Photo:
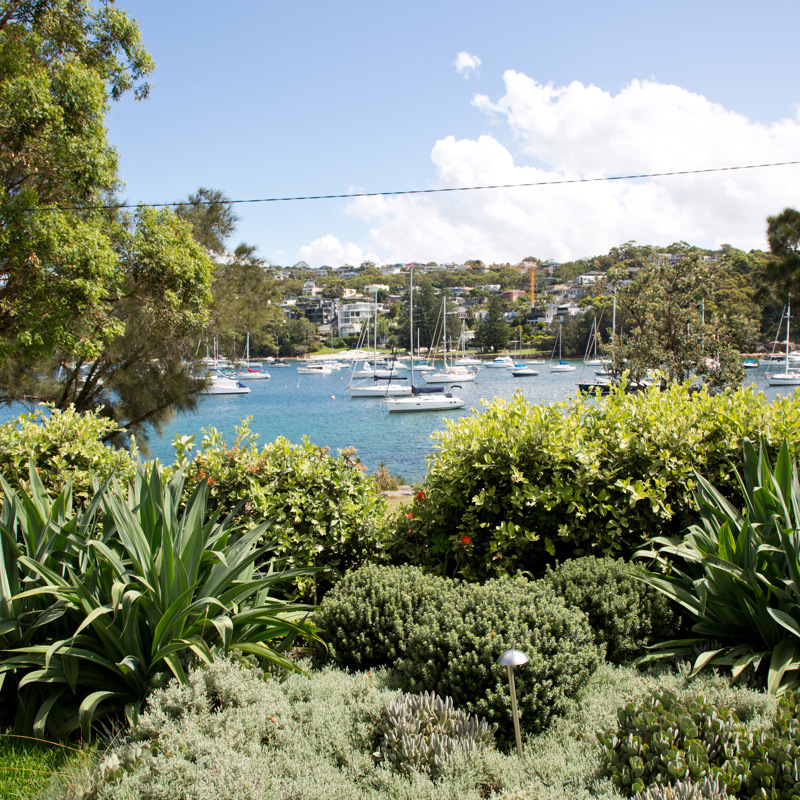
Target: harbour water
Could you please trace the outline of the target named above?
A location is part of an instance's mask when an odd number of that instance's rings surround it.
[[[250,426],[261,446],[281,436],[298,443],[305,435],[316,445],[329,447],[332,452],[353,446],[369,472],[374,472],[383,461],[393,475],[402,475],[409,483],[423,479],[427,471],[426,458],[433,450],[432,433],[446,429],[446,420],[455,420],[483,409],[482,401],[497,398],[509,399],[518,387],[529,402],[549,404],[576,394],[578,381],[594,379],[594,372],[579,361],[575,372],[551,373],[546,364],[533,367],[539,372],[535,377],[513,377],[508,369],[481,367],[475,381],[463,383],[454,393],[466,400],[462,409],[438,412],[389,413],[382,398],[352,398],[346,391],[350,370],[335,371],[328,375],[298,375],[296,363],[290,362],[290,367],[271,369],[271,380],[248,381],[251,393],[242,395],[210,395],[201,397],[196,412],[177,415],[165,426],[161,434],[148,439],[149,455],[166,463],[174,460],[173,437],[194,435],[196,445],[202,440],[202,429],[214,426],[230,444],[235,438],[235,428],[244,418],[251,417]],[[753,384],[770,399],[792,392],[789,388],[768,387],[765,379],[766,367],[746,371],[745,384]],[[0,411],[0,422],[8,421],[26,409],[6,407]]]
[[[565,399],[577,392],[578,380],[592,380],[594,371],[578,361],[575,372],[551,373],[546,365],[535,366],[538,376],[515,378],[508,369],[480,368],[476,381],[464,383],[454,393],[466,400],[463,409],[443,412],[388,413],[383,398],[351,398],[346,391],[350,371],[343,370],[326,375],[298,375],[296,365],[271,371],[272,379],[249,382],[251,394],[202,397],[196,412],[175,417],[161,435],[150,440],[151,456],[170,462],[174,457],[171,442],[175,435],[195,435],[197,444],[202,438],[201,427],[215,426],[230,443],[235,437],[235,427],[244,417],[252,417],[251,429],[259,435],[259,444],[265,444],[281,436],[298,443],[306,435],[314,444],[330,447],[332,452],[353,446],[370,473],[384,461],[391,474],[400,474],[408,481],[422,480],[427,470],[426,458],[433,450],[432,433],[444,429],[448,419],[455,420],[483,408],[481,401],[497,397],[509,399],[518,387],[529,402],[548,404]],[[768,386],[765,379],[766,367],[747,371],[746,384],[753,384],[769,398],[791,391]]]

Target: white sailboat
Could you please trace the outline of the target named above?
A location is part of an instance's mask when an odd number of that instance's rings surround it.
[[[223,395],[246,394],[250,393],[251,389],[234,378],[229,377],[218,374],[211,376],[211,382],[199,393],[209,395]]]
[[[432,386],[418,387],[414,386],[414,360],[412,357],[411,366],[411,395],[407,396],[387,398],[386,403],[387,409],[390,413],[405,412],[447,410],[463,407],[465,403],[463,399],[453,395],[449,392],[444,392],[442,386]],[[411,349],[413,354],[413,269],[410,274],[410,339]]]
[[[576,369],[575,365],[570,364],[562,359],[561,342],[561,327],[560,323],[551,355],[551,359],[548,365],[551,372],[568,372],[575,371]],[[554,362],[554,358],[556,347],[558,347],[559,357],[558,362]]]
[[[253,366],[250,360],[249,331],[246,336],[246,345],[245,360],[246,368],[239,371],[238,378],[241,380],[255,380],[270,379],[271,375],[265,370],[260,362],[256,362],[258,366]]]
[[[354,368],[347,389],[351,397],[390,397],[411,395],[411,385],[402,381],[395,363],[388,364],[379,362],[377,346],[378,313],[377,306],[377,292],[375,292],[373,354],[371,362],[368,360],[364,361],[363,368],[359,370]],[[353,378],[365,378],[360,383],[354,384]],[[368,346],[368,326],[365,332]]]
[[[789,365],[790,361],[790,318],[791,310],[790,297],[787,300],[786,312],[780,323],[773,348],[773,358],[774,356],[774,349],[778,342],[784,317],[786,322],[785,354],[783,360],[784,368],[784,372],[767,373],[766,376],[767,383],[771,386],[800,386],[800,370],[796,369],[790,369]]]
[[[475,381],[477,370],[473,367],[447,365],[446,328],[446,296],[443,300],[443,366],[441,370],[423,373],[423,379],[426,384],[452,384]]]

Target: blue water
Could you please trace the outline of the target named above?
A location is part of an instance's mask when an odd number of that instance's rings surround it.
[[[345,392],[350,372],[343,370],[326,375],[298,375],[294,363],[290,368],[272,369],[270,380],[250,381],[251,394],[243,395],[202,397],[195,413],[176,415],[160,436],[153,436],[148,443],[150,455],[169,463],[175,458],[171,443],[175,435],[195,435],[195,443],[200,444],[203,427],[215,426],[229,443],[233,441],[236,427],[244,417],[252,417],[251,426],[262,446],[280,436],[299,443],[306,434],[314,444],[330,447],[332,451],[353,446],[370,473],[384,461],[392,474],[400,474],[409,481],[421,480],[427,474],[426,457],[434,450],[430,434],[445,429],[445,419],[456,420],[482,408],[481,399],[491,400],[496,397],[508,399],[518,387],[529,402],[549,404],[575,394],[579,380],[590,380],[594,377],[592,368],[583,369],[581,362],[576,362],[578,370],[568,373],[551,373],[545,364],[534,368],[540,372],[536,377],[516,378],[506,369],[481,368],[474,382],[462,384],[456,394],[466,400],[463,409],[439,412],[388,413],[383,398],[352,398]],[[766,386],[766,367],[747,371],[746,383],[753,384],[773,399],[782,390]],[[10,419],[21,411],[13,408],[0,412],[0,422]]]
[[[170,441],[174,435],[195,434],[198,444],[201,439],[200,428],[212,425],[222,432],[226,440],[233,441],[235,427],[243,417],[252,416],[251,427],[262,445],[281,436],[298,443],[305,434],[317,445],[330,447],[332,451],[353,446],[370,473],[384,461],[392,474],[400,474],[410,481],[422,480],[427,470],[426,458],[432,451],[431,433],[445,429],[445,419],[456,420],[482,408],[481,399],[509,398],[518,387],[529,402],[549,404],[575,394],[579,380],[591,380],[594,372],[577,361],[578,370],[568,373],[551,373],[545,364],[535,368],[540,372],[536,377],[514,378],[507,369],[481,368],[474,382],[462,384],[456,394],[466,401],[462,409],[443,412],[388,413],[382,398],[352,398],[345,392],[350,372],[343,370],[326,375],[298,375],[295,367],[271,370],[272,380],[250,381],[250,395],[203,396],[196,413],[177,416],[160,437],[150,439],[151,454],[165,462],[174,459]],[[781,391],[767,385],[764,377],[766,367],[748,371],[746,382],[755,385],[772,399]]]

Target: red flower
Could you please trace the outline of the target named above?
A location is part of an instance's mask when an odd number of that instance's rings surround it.
[[[412,519],[414,515],[413,512],[408,512],[406,515],[406,516],[408,519]]]
[[[471,540],[469,536],[465,535],[461,537],[461,540],[462,544],[467,545],[471,544]]]
[[[424,491],[421,490],[417,492],[416,496],[417,500],[422,501],[426,500],[426,495]]]

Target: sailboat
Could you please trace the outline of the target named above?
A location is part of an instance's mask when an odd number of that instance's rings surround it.
[[[787,300],[786,312],[779,324],[778,330],[773,348],[773,359],[775,347],[777,345],[784,318],[786,321],[786,332],[784,364],[784,371],[775,373],[766,373],[766,379],[769,386],[800,386],[800,369],[789,369],[790,357],[789,359],[790,337],[790,318],[791,310],[790,297]]]
[[[449,392],[445,393],[442,386],[432,386],[418,387],[414,385],[414,358],[411,362],[411,395],[403,397],[392,397],[385,399],[388,412],[402,412],[448,410],[463,407],[465,403],[463,399],[455,396]],[[413,269],[410,273],[410,346],[413,354]]]
[[[423,379],[426,384],[452,384],[475,381],[477,371],[474,367],[458,366],[448,366],[447,361],[446,312],[446,297],[443,297],[443,366],[441,370],[423,373]]]
[[[249,331],[246,336],[246,343],[245,362],[246,366],[245,370],[239,372],[238,377],[241,380],[253,380],[270,379],[271,375],[264,369],[260,363],[255,368],[251,363],[250,358]]]
[[[561,342],[561,333],[562,327],[560,323],[551,355],[551,359],[548,365],[551,372],[568,372],[575,371],[576,367],[562,359]],[[558,346],[559,358],[557,364],[554,360],[554,356],[556,348]]]
[[[365,362],[362,370],[353,370],[347,390],[351,397],[380,397],[403,396],[411,395],[412,389],[410,384],[398,382],[398,372],[394,363],[389,364],[387,369],[379,369],[377,342],[378,315],[377,310],[377,292],[375,293],[375,302],[374,345],[372,363]],[[367,379],[357,384],[353,384],[353,378],[362,376]]]

